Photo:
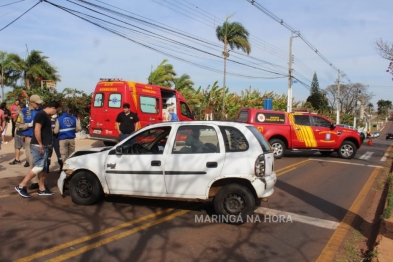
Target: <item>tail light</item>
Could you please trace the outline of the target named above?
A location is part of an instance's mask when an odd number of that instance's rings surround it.
[[[265,155],[262,154],[258,156],[255,162],[255,168],[254,166],[255,171],[255,175],[258,177],[264,177],[265,175]]]

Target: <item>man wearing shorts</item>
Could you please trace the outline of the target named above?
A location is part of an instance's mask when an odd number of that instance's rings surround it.
[[[11,162],[8,164],[12,165],[21,164],[20,155],[21,148],[24,147],[23,137],[24,138],[22,131],[18,127],[18,123],[16,123],[16,130],[14,138],[15,157],[15,159]]]
[[[34,131],[30,146],[30,150],[32,154],[33,158],[33,167],[26,175],[20,184],[15,187],[15,189],[22,197],[29,198],[30,196],[27,190],[26,185],[33,177],[38,176],[38,182],[39,186],[38,195],[51,195],[55,194],[48,189],[44,186],[45,176],[45,172],[42,172],[46,169],[48,154],[48,147],[52,146],[52,129],[51,120],[50,116],[56,114],[57,110],[59,106],[58,102],[53,101],[47,104],[44,110],[37,113],[34,119],[33,126]]]

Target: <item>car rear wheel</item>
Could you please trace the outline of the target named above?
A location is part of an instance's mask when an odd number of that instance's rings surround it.
[[[282,140],[278,139],[273,139],[269,141],[269,142],[274,151],[273,150],[275,158],[279,159],[279,158],[283,157],[285,149],[286,149],[285,143]]]
[[[219,190],[217,194],[214,199],[214,205],[215,211],[217,215],[222,216],[220,221],[226,221],[234,224],[243,223],[247,222],[248,217],[253,214],[255,207],[255,199],[253,195],[247,187],[237,184],[228,184]]]
[[[356,153],[357,149],[354,143],[350,141],[344,141],[341,145],[337,152],[340,157],[346,159],[350,159],[354,157]]]
[[[81,205],[90,205],[95,203],[99,201],[103,198],[104,193],[101,185],[99,181],[96,176],[89,172],[83,171],[84,172],[79,172],[74,175],[71,179],[69,189],[70,195],[74,203]]]

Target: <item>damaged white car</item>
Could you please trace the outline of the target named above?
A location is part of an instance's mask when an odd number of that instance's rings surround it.
[[[263,136],[254,126],[242,123],[207,121],[194,121],[192,122],[169,122],[151,125],[140,130],[113,147],[93,148],[74,152],[65,162],[62,172],[58,181],[58,187],[62,195],[67,189],[74,203],[84,205],[89,205],[101,200],[106,195],[126,195],[135,197],[213,201],[215,210],[218,215],[233,215],[245,218],[253,213],[258,200],[269,197],[273,192],[277,177],[274,170],[274,156],[270,146]]]

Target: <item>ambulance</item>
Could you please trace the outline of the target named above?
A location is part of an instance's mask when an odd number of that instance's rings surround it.
[[[138,128],[156,123],[163,122],[169,111],[164,108],[169,107],[174,108],[174,112],[178,115],[179,121],[186,121],[195,120],[194,114],[191,110],[184,97],[176,90],[169,88],[118,79],[100,79],[96,87],[92,97],[90,116],[89,134],[91,139],[99,140],[103,141],[105,145],[113,145],[118,142],[118,133],[116,127],[116,118],[119,113],[123,111],[122,105],[129,102],[131,111],[137,114],[140,120]]]

